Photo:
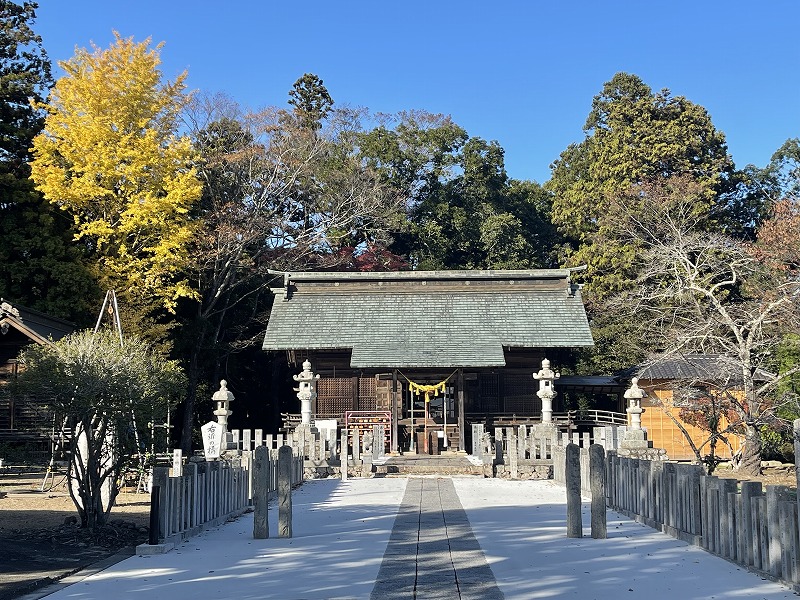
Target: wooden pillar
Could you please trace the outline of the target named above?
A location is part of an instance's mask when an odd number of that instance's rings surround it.
[[[457,377],[458,393],[458,416],[459,438],[459,451],[465,451],[465,428],[466,428],[464,407],[465,395],[464,386],[465,388],[463,368],[459,368]]]
[[[505,370],[501,370],[496,374],[497,380],[497,384],[498,406],[500,413],[506,413],[505,390]]]
[[[397,388],[398,382],[397,373],[397,369],[393,369],[392,376],[391,412],[392,416],[391,435],[391,444],[390,449],[392,453],[398,453],[398,440],[399,434],[398,425],[399,417],[397,403]]]

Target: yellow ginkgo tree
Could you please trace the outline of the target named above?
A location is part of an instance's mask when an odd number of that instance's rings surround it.
[[[66,74],[57,81],[46,103],[39,106],[47,112],[44,130],[33,142],[32,180],[47,199],[72,214],[78,229],[77,237],[90,247],[96,257],[100,281],[123,292],[132,302],[174,310],[178,298],[196,295],[185,275],[190,258],[188,247],[196,229],[189,212],[202,194],[202,185],[195,173],[197,157],[188,138],[177,135],[177,117],[186,103],[185,72],[171,82],[164,80],[159,69],[161,44],[152,47],[149,39],[139,43],[115,33],[115,42],[108,48],[77,49],[74,57],[59,64]]]

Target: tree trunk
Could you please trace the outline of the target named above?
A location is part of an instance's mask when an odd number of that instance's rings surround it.
[[[192,436],[194,420],[194,408],[197,390],[200,378],[199,359],[200,350],[198,346],[192,347],[187,376],[187,392],[184,404],[184,408],[181,432],[180,447],[184,456],[191,456],[192,448]]]
[[[755,476],[760,474],[761,470],[762,441],[759,430],[755,427],[751,425],[746,425],[745,441],[741,453],[741,461],[738,467],[738,471],[746,475]]]

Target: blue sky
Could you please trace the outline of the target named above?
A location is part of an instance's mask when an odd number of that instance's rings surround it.
[[[448,114],[471,135],[498,141],[506,152],[506,168],[512,177],[543,182],[549,178],[549,165],[570,142],[579,141],[592,98],[617,71],[634,72],[655,90],[666,88],[707,108],[717,128],[726,134],[730,152],[738,167],[751,163],[761,167],[787,138],[800,136],[800,45],[797,37],[800,3],[795,0],[760,2],[735,0],[611,1],[454,1],[308,0],[304,2],[179,0],[39,0],[37,30],[53,62],[71,57],[76,46],[109,46],[115,29],[124,36],[166,42],[162,52],[164,74],[170,79],[186,68],[189,88],[228,94],[245,106],[285,105],[291,85],[306,71],[321,76],[337,104],[365,107],[376,113],[415,109]]]

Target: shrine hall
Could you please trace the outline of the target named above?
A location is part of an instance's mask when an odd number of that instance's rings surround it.
[[[594,345],[578,286],[571,281],[571,269],[360,272],[310,272],[282,273],[283,286],[273,288],[274,300],[263,346],[266,351],[283,351],[291,368],[298,369],[307,359],[320,377],[312,410],[314,419],[336,419],[340,428],[384,423],[387,450],[411,450],[421,434],[436,433],[444,449],[465,450],[471,422],[491,424],[512,417],[535,421],[542,408],[533,375],[546,357],[556,369],[569,350]],[[552,410],[560,411],[558,396]]]

